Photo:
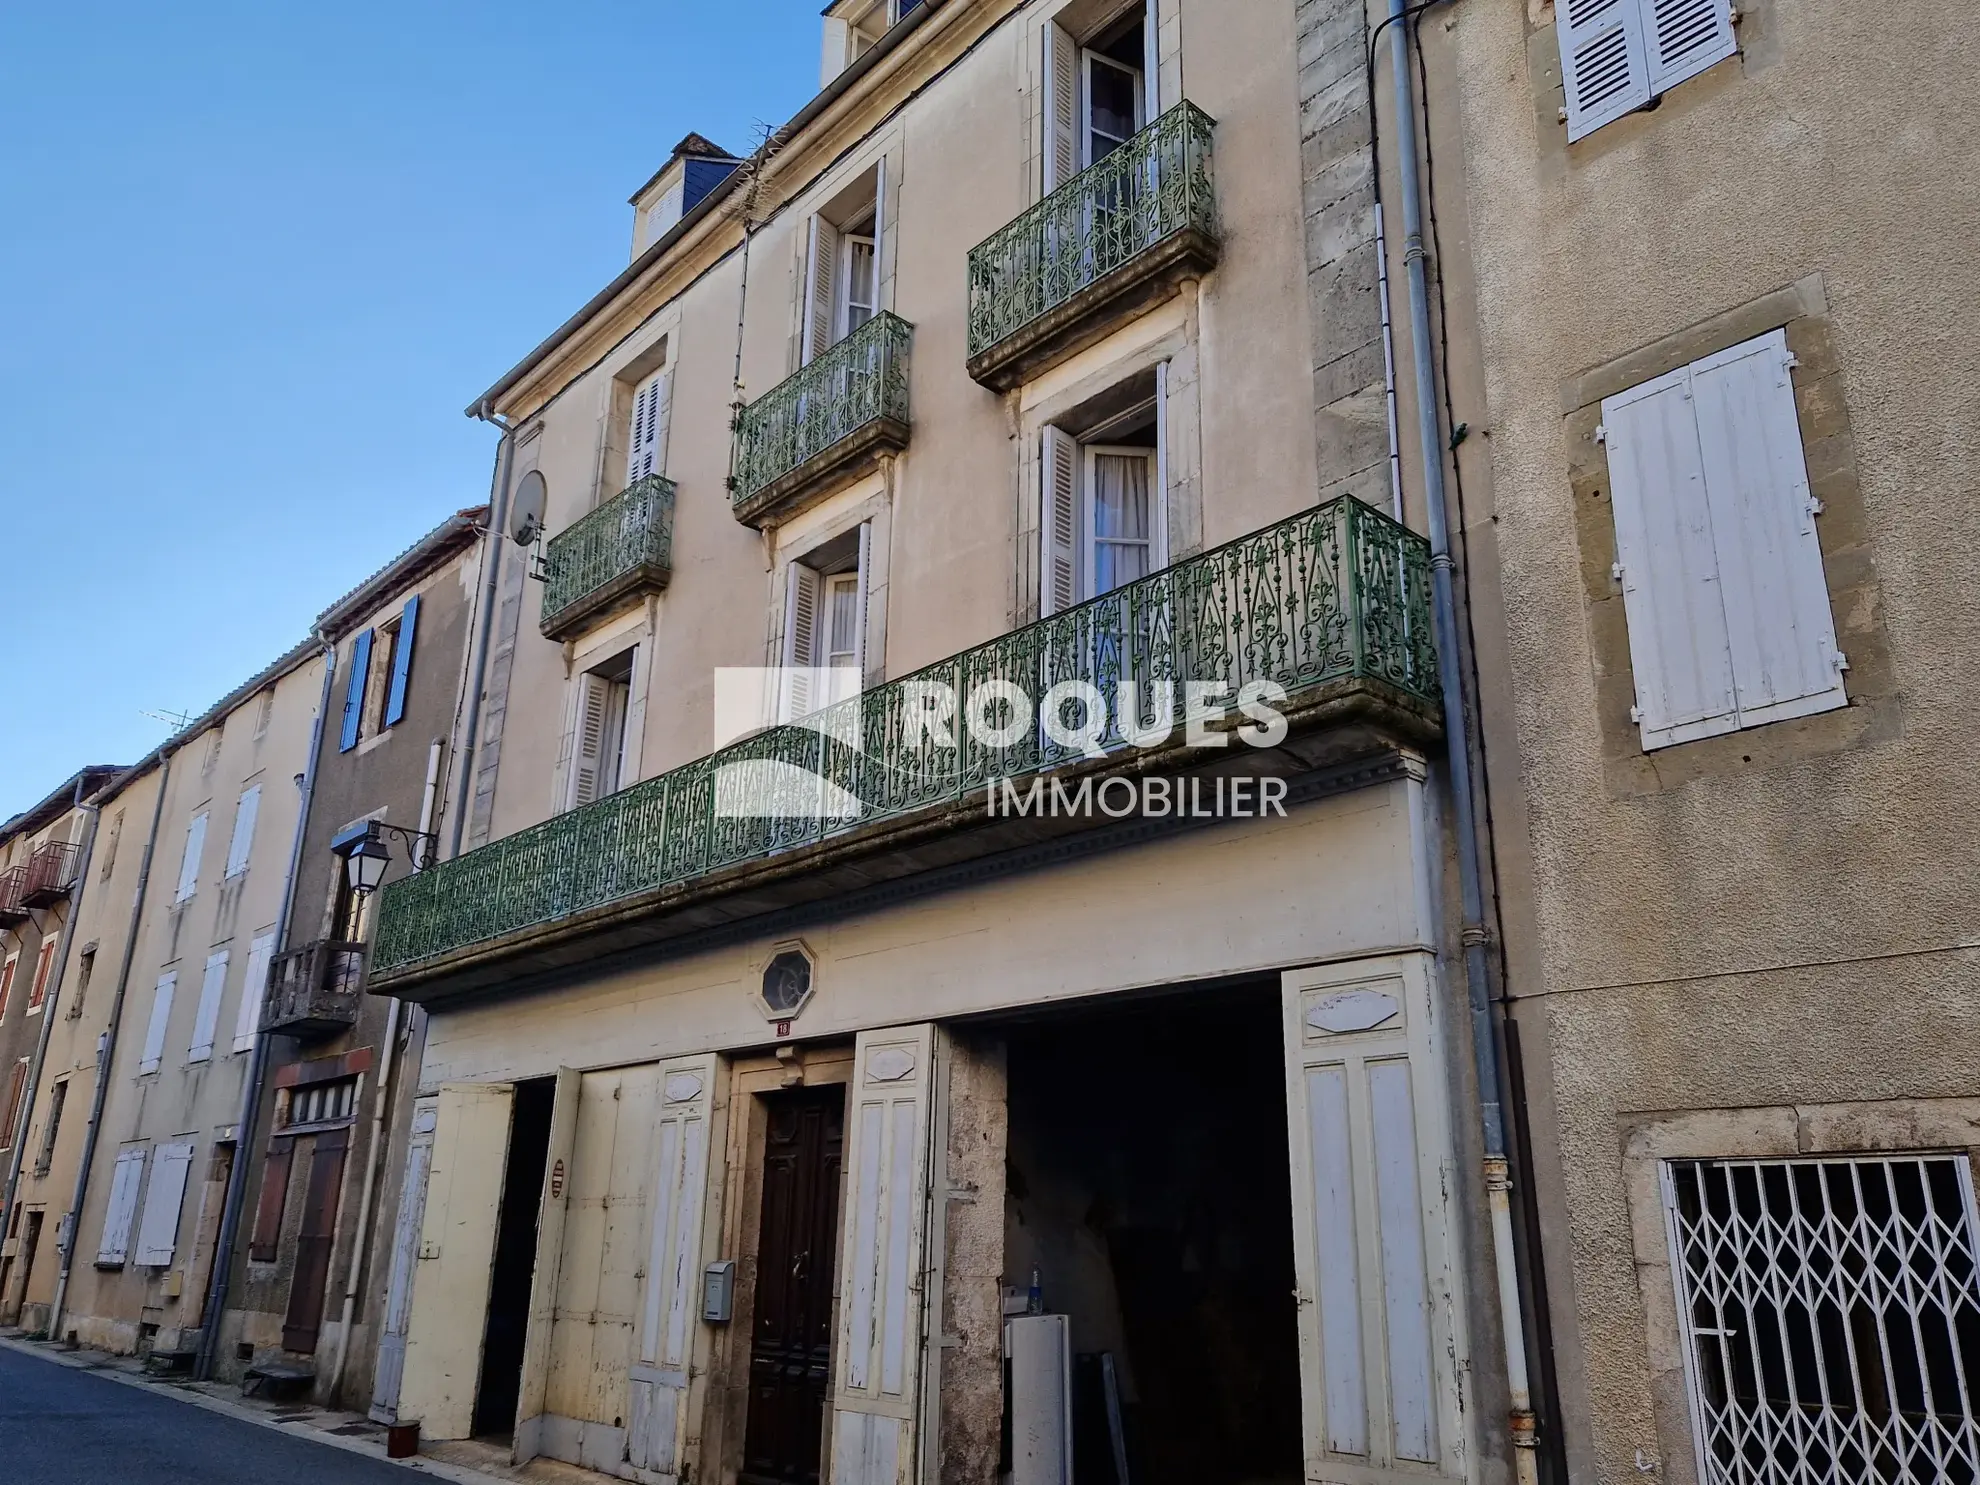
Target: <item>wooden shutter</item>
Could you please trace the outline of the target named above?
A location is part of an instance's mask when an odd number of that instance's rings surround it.
[[[290,1137],[272,1139],[265,1154],[261,1185],[249,1247],[249,1259],[254,1262],[271,1263],[277,1260],[296,1140]]]
[[[24,1132],[17,1128],[22,1110],[31,1060],[24,1057],[17,1060],[10,1071],[4,1109],[4,1114],[0,1114],[0,1148],[11,1148]]]
[[[1568,140],[1574,141],[1648,103],[1652,95],[1641,0],[1556,0],[1556,17],[1567,111]]]
[[[258,1030],[264,1003],[274,947],[275,934],[272,930],[253,938],[244,974],[242,993],[232,1045],[234,1052],[250,1051]]]
[[[567,1215],[573,1194],[573,1171],[582,1076],[572,1068],[557,1069],[542,1184],[539,1192],[536,1244],[528,1299],[512,1451],[515,1464],[526,1463],[542,1452],[542,1417],[546,1410],[552,1335],[557,1315],[557,1289]]]
[[[418,594],[409,597],[402,611],[393,657],[393,665],[382,725],[389,727],[398,724],[405,715],[421,600]]]
[[[426,1196],[436,1114],[431,1100],[415,1104],[408,1155],[394,1224],[374,1380],[372,1417],[397,1423],[405,1354],[405,1346]]]
[[[225,876],[230,879],[239,876],[247,870],[249,864],[261,790],[258,784],[245,791],[239,798],[229,849]]]
[[[1408,1480],[1464,1479],[1464,1432],[1456,1359],[1464,1354],[1462,1297],[1457,1293],[1449,1191],[1455,1168],[1432,1013],[1433,962],[1426,955],[1292,972],[1283,976],[1303,1430],[1307,1479]]]
[[[664,1063],[661,1069],[660,1102],[653,1148],[651,1220],[641,1299],[637,1363],[632,1368],[627,1460],[635,1468],[673,1477],[681,1470],[681,1446],[688,1432],[688,1392],[699,1334],[702,1264],[710,1213],[720,1207],[711,1193],[711,1151],[718,1147],[714,1121],[719,1108],[717,1058],[711,1055]]]
[[[339,748],[340,752],[353,750],[359,740],[365,693],[373,641],[373,630],[367,629],[358,634],[353,644],[350,659],[351,670],[347,681]]]
[[[1043,91],[1043,189],[1047,194],[1073,177],[1079,171],[1080,145],[1080,51],[1069,33],[1055,23],[1047,23],[1044,29]]]
[[[1041,583],[1040,614],[1042,618],[1075,605],[1080,599],[1080,537],[1082,526],[1079,495],[1080,450],[1077,441],[1060,429],[1049,426],[1043,430],[1041,477]]]
[[[1842,671],[1794,396],[1791,356],[1783,332],[1778,330],[1704,359],[1688,368],[1730,655],[1739,726],[1749,726],[1846,706]]]
[[[310,1168],[296,1244],[296,1256],[281,1340],[285,1351],[312,1355],[319,1335],[329,1275],[339,1201],[349,1141],[349,1129],[335,1129],[313,1137]]]
[[[204,1061],[211,1057],[230,955],[228,950],[222,949],[210,955],[206,963],[187,1062]]]
[[[922,1024],[860,1034],[856,1042],[854,1082],[850,1088],[847,1193],[839,1290],[839,1328],[830,1485],[906,1485],[918,1478],[917,1437],[924,1336],[923,1302],[934,1075],[935,1029]]]
[[[39,949],[33,978],[27,1003],[27,1010],[31,1012],[40,1009],[46,1001],[52,967],[61,936],[57,934],[44,939]]]
[[[140,1266],[168,1266],[173,1259],[188,1174],[195,1148],[190,1142],[158,1145],[145,1197],[134,1260]]]
[[[1682,369],[1605,400],[1602,411],[1623,594],[1643,746],[1650,749],[1734,730],[1739,726],[1726,615],[1713,539],[1712,520],[1688,369]]]
[[[153,1003],[140,1058],[139,1074],[157,1071],[162,1059],[162,1053],[169,1023],[176,984],[177,970],[164,973],[156,984]]]
[[[4,1019],[9,1004],[12,986],[17,971],[18,955],[7,957],[4,966],[0,966],[0,1021]]]
[[[587,673],[578,678],[576,725],[571,766],[570,807],[576,807],[592,803],[599,795],[610,687],[603,678]]]
[[[175,901],[182,902],[192,897],[196,891],[208,818],[207,812],[202,811],[189,822]]]
[[[1644,19],[1649,65],[1649,81],[1652,94],[1660,93],[1737,52],[1733,25],[1731,0],[1642,0],[1646,13]]]
[[[807,258],[807,272],[802,360],[806,365],[831,345],[835,322],[839,233],[834,225],[820,215],[810,219]]]
[[[628,448],[627,481],[628,486],[650,475],[662,472],[662,445],[663,411],[667,396],[669,377],[664,372],[648,377],[638,388],[635,394]]]
[[[110,1267],[123,1265],[127,1260],[131,1229],[135,1217],[148,1151],[142,1147],[132,1147],[120,1151],[115,1162],[101,1240],[96,1260],[98,1266]]]
[[[784,671],[779,721],[787,722],[811,713],[816,703],[810,670],[818,664],[818,633],[823,584],[819,573],[799,561],[788,565],[784,645],[782,663]]]

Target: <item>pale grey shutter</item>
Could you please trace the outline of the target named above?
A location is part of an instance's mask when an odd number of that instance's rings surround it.
[[[806,715],[815,707],[810,670],[817,665],[817,638],[822,584],[818,572],[795,561],[788,566],[783,665],[784,672],[779,721],[790,721]]]
[[[1144,10],[1143,38],[1144,124],[1158,117],[1162,110],[1159,77],[1159,0],[1147,0]]]
[[[819,215],[810,220],[802,362],[807,364],[831,345],[835,320],[839,232],[831,223]]]
[[[147,1155],[145,1147],[135,1147],[120,1151],[115,1162],[109,1198],[96,1262],[101,1265],[121,1265],[127,1260],[131,1228],[135,1217]]]
[[[1571,142],[1649,102],[1652,92],[1641,0],[1556,0],[1556,16],[1566,100],[1568,137]]]
[[[604,746],[609,689],[608,683],[594,674],[580,675],[575,746],[571,766],[571,807],[587,805],[598,798]]]
[[[175,969],[164,974],[156,984],[153,1004],[141,1053],[139,1074],[156,1071],[160,1065],[175,992],[177,973]]]
[[[1730,0],[1644,0],[1651,93],[1660,93],[1737,52]]]
[[[206,962],[187,1062],[205,1061],[211,1057],[230,956],[229,950],[221,949],[211,954]]]
[[[226,873],[229,879],[239,876],[248,869],[261,789],[258,784],[251,787],[240,796],[230,844]]]
[[[252,941],[244,975],[244,981],[232,1046],[235,1053],[250,1050],[258,1031],[273,953],[275,934],[272,930],[255,937]]]
[[[1040,613],[1042,618],[1075,605],[1080,599],[1080,542],[1082,527],[1079,497],[1080,450],[1077,441],[1060,429],[1049,426],[1043,430],[1041,470],[1041,580]]]
[[[627,486],[662,470],[662,415],[668,379],[664,371],[648,378],[638,389],[635,396],[628,456]]]
[[[172,1263],[186,1182],[195,1147],[189,1143],[158,1145],[145,1198],[134,1261],[139,1265],[162,1267]]]
[[[1740,723],[1747,726],[1843,707],[1847,700],[1795,403],[1791,372],[1794,363],[1782,331],[1777,331],[1699,361],[1689,368]]]
[[[175,901],[182,902],[193,896],[196,889],[208,818],[207,813],[203,811],[191,820],[188,827]]]
[[[1047,23],[1044,30],[1043,98],[1044,190],[1048,193],[1078,174],[1080,151],[1080,51],[1069,33],[1055,23]]]

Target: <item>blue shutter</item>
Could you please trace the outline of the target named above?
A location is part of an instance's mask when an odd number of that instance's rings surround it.
[[[348,752],[358,743],[363,706],[366,677],[368,672],[374,631],[367,629],[357,636],[351,652],[351,671],[348,679],[340,742],[340,752]]]
[[[404,718],[420,601],[418,594],[408,599],[403,611],[394,656],[393,668],[383,722],[388,727],[396,724]]]

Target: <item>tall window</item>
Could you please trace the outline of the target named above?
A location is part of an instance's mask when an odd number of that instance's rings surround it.
[[[1079,170],[1103,160],[1149,122],[1157,110],[1152,81],[1156,74],[1154,13],[1149,5],[1137,6],[1098,33],[1080,38],[1053,22],[1045,27],[1043,110],[1045,122],[1044,189],[1055,189]]]
[[[865,635],[868,582],[868,528],[864,525],[805,553],[787,567],[782,691],[777,702],[778,721],[791,721],[857,692],[865,666]]]
[[[811,219],[808,236],[801,362],[808,363],[831,346],[868,323],[881,309],[881,262],[885,199],[885,163],[884,158],[844,187]]]
[[[1151,398],[1078,434],[1061,427],[1046,427],[1042,438],[1041,614],[1050,614],[1131,583],[1167,564],[1165,502],[1156,400]]]
[[[614,793],[632,782],[627,765],[635,647],[577,677],[572,720],[565,748],[568,807],[582,806]]]
[[[27,1003],[27,1012],[31,1014],[40,1011],[44,1004],[50,988],[50,981],[59,943],[59,935],[52,935],[43,940],[38,953],[34,975]]]

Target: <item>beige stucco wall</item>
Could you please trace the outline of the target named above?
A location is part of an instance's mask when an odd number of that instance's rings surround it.
[[[1744,5],[1736,57],[1570,148],[1560,124],[1553,7],[1538,0],[1477,0],[1449,11],[1450,74],[1463,136],[1437,139],[1440,162],[1461,157],[1471,236],[1445,240],[1476,281],[1475,346],[1458,349],[1459,415],[1488,440],[1466,450],[1493,513],[1480,646],[1503,664],[1512,694],[1488,694],[1488,730],[1514,741],[1528,811],[1525,837],[1500,843],[1509,920],[1537,933],[1513,954],[1534,1101],[1570,1459],[1577,1479],[1637,1479],[1636,1450],[1677,1480],[1693,1471],[1681,1401],[1653,1410],[1671,1327],[1634,1282],[1620,1131],[1638,1111],[1949,1097],[1979,1087],[1980,980],[1966,946],[1976,939],[1971,700],[1980,684],[1980,613],[1971,596],[1980,266],[1963,245],[1980,229],[1980,180],[1960,166],[1980,141],[1969,81],[1980,56],[1967,7],[1943,0],[1908,7],[1901,36],[1885,11],[1834,0]],[[1884,626],[1901,720],[1854,737],[1807,723],[1760,728],[1701,768],[1669,749],[1625,789],[1605,767],[1604,661],[1577,536],[1572,378],[1814,275],[1822,282],[1852,445],[1877,611],[1836,618]]]

